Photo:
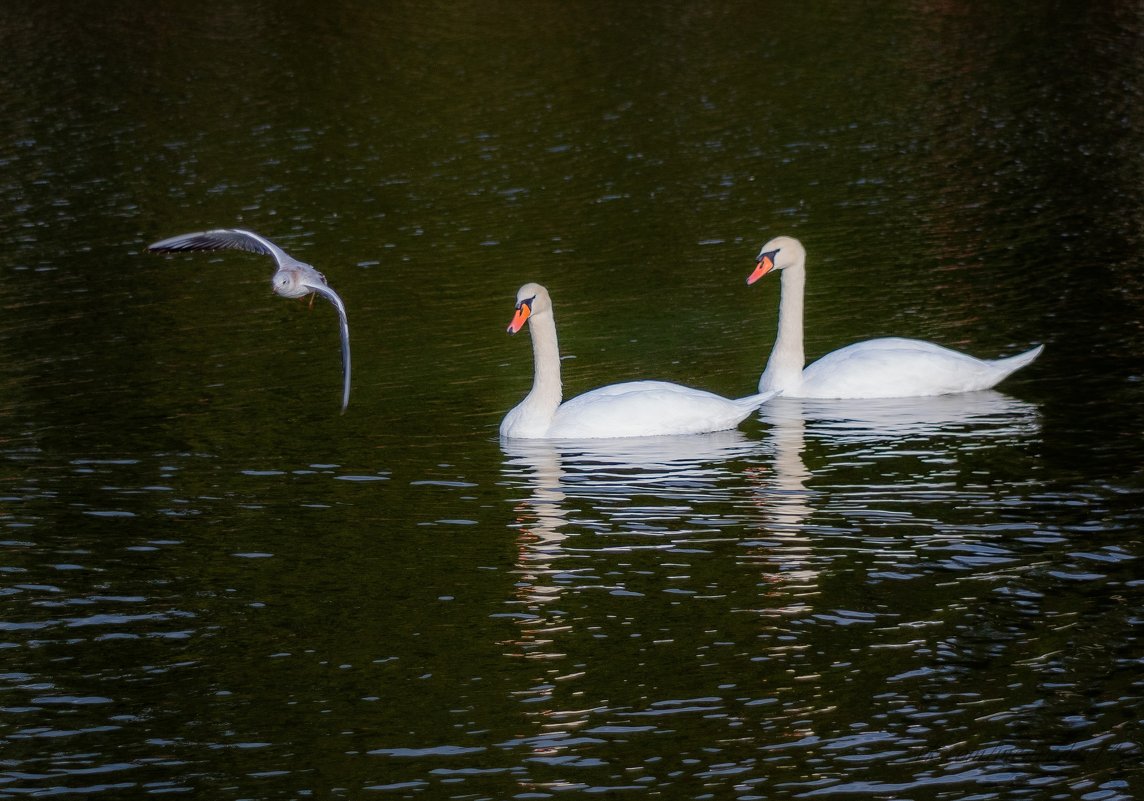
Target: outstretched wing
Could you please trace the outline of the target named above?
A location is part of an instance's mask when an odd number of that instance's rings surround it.
[[[342,413],[346,408],[349,400],[351,379],[351,362],[348,321],[345,307],[339,295],[326,284],[314,282],[305,282],[304,286],[327,299],[335,308],[339,316],[344,379]]]
[[[181,235],[156,242],[148,246],[147,250],[153,252],[169,252],[214,251],[228,249],[235,249],[274,257],[280,267],[296,263],[288,254],[269,240],[252,232],[240,229],[215,229],[211,230]]]

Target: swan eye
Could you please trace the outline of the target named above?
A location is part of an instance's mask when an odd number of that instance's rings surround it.
[[[780,252],[781,248],[767,252],[760,252],[756,259],[757,262],[761,262],[768,259],[774,263],[776,255]]]

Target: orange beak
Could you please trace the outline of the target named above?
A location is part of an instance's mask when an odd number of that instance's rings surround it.
[[[774,268],[774,262],[771,254],[763,254],[762,258],[758,263],[754,271],[747,279],[747,284],[750,285],[756,282]]]
[[[531,314],[531,306],[526,300],[517,306],[514,316],[507,329],[509,333],[515,334],[522,328]]]

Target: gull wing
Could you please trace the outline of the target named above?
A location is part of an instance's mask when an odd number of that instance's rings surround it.
[[[281,268],[298,262],[271,241],[252,232],[240,229],[216,229],[186,234],[158,241],[148,246],[147,251],[164,253],[171,252],[212,251],[232,249],[272,256]]]
[[[348,320],[345,307],[339,295],[325,283],[305,282],[304,286],[325,298],[334,306],[339,316],[344,378],[342,412],[344,413],[349,401],[351,380],[351,361]]]

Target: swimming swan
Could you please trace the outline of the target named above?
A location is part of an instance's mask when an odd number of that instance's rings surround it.
[[[559,349],[552,305],[547,289],[530,282],[519,289],[513,318],[508,328],[509,333],[517,333],[528,320],[534,354],[534,381],[532,390],[525,399],[505,416],[500,427],[500,435],[507,438],[601,438],[691,434],[731,429],[779,392],[771,390],[733,400],[708,392],[662,381],[639,381],[608,385],[588,392],[562,403]]]
[[[994,360],[983,360],[925,341],[901,338],[879,338],[855,343],[829,353],[804,369],[803,324],[805,274],[805,250],[797,239],[780,235],[762,246],[755,269],[746,282],[752,284],[771,271],[781,271],[781,294],[777,337],[758,386],[760,391],[780,390],[786,398],[878,398],[928,396],[989,389],[1016,370],[1032,362],[1043,351],[1043,344],[1016,356]]]

